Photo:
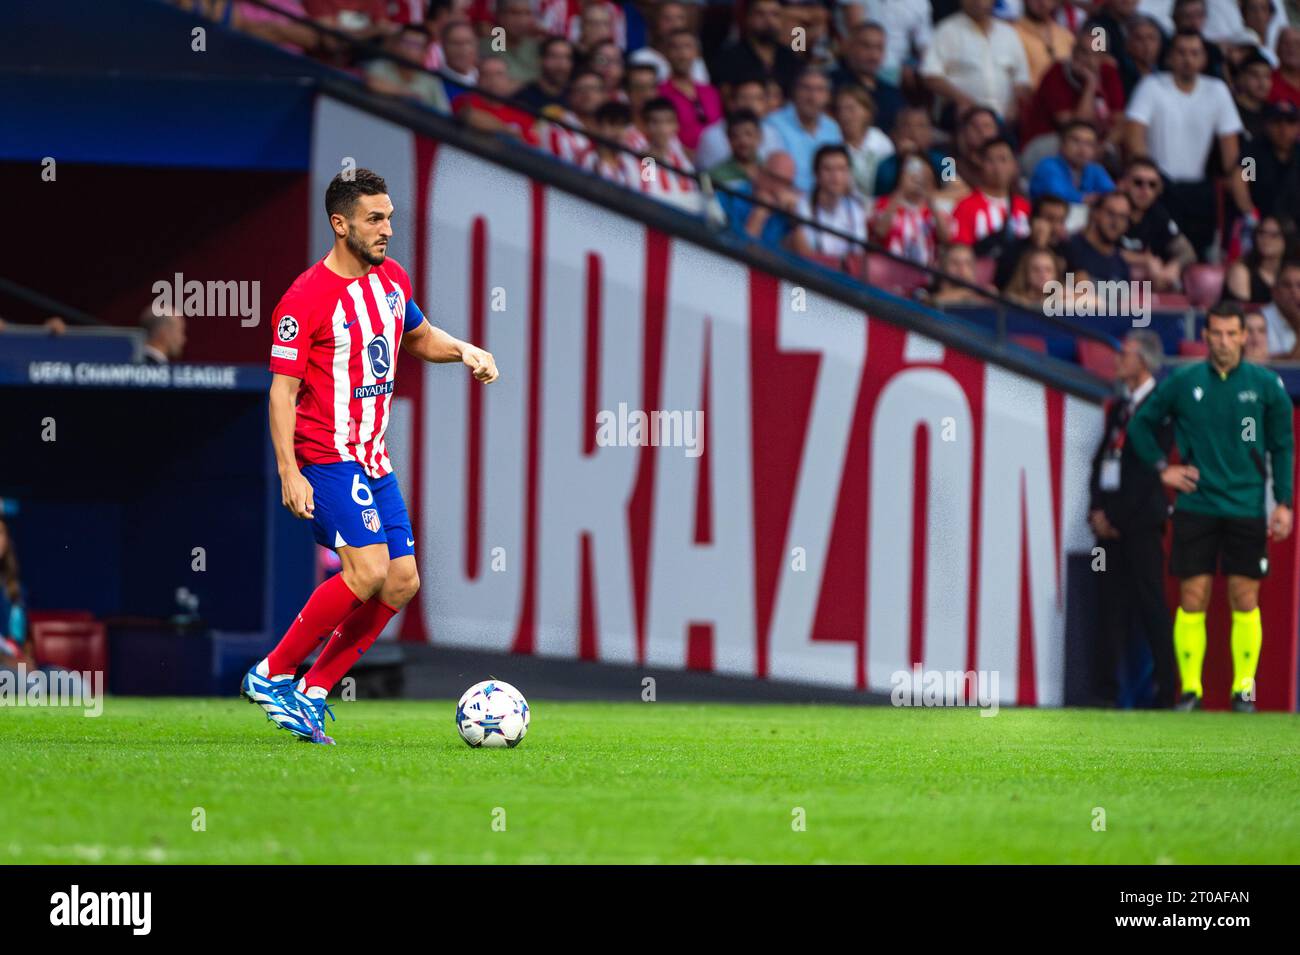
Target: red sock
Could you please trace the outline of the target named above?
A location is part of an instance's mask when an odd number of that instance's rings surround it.
[[[320,687],[330,691],[375,641],[382,630],[398,611],[383,603],[376,595],[355,610],[335,631],[304,679],[306,688]]]
[[[280,642],[267,657],[268,675],[293,674],[298,666],[329,632],[362,604],[345,583],[341,574],[336,574],[325,581],[315,590]]]

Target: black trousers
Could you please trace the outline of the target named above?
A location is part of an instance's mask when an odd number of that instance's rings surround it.
[[[1174,705],[1176,687],[1171,618],[1164,594],[1164,559],[1162,547],[1162,527],[1154,527],[1123,530],[1119,539],[1096,541],[1106,552],[1106,570],[1099,574],[1100,603],[1097,636],[1094,646],[1093,689],[1098,698],[1116,702],[1119,692],[1118,672],[1129,637],[1135,625],[1140,629],[1150,648],[1154,663],[1156,706],[1167,707]]]
[[[1200,261],[1205,261],[1207,251],[1214,241],[1218,224],[1214,182],[1207,179],[1198,181],[1174,183],[1166,180],[1161,201],[1180,230],[1188,239],[1194,248]],[[1225,197],[1225,202],[1230,204],[1231,200]]]

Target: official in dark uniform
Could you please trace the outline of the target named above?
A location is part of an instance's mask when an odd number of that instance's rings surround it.
[[[1099,572],[1100,608],[1094,651],[1093,695],[1099,702],[1116,703],[1119,693],[1118,672],[1133,625],[1140,627],[1153,656],[1156,706],[1171,707],[1175,700],[1175,663],[1171,634],[1171,622],[1164,595],[1162,536],[1170,507],[1159,474],[1137,457],[1127,439],[1127,425],[1139,406],[1156,387],[1155,375],[1164,359],[1160,338],[1152,331],[1138,330],[1127,335],[1117,361],[1117,378],[1123,387],[1122,395],[1107,405],[1103,438],[1091,464],[1089,522],[1105,555],[1104,572]],[[1172,424],[1166,424],[1160,439],[1166,449],[1173,441]]]

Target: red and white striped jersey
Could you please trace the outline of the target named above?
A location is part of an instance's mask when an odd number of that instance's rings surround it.
[[[299,465],[357,461],[370,478],[379,478],[393,471],[384,440],[389,421],[398,350],[404,331],[417,326],[423,318],[414,306],[409,329],[405,322],[412,289],[407,272],[394,260],[388,259],[359,278],[340,276],[319,261],[299,276],[275,307],[270,371],[301,379],[295,423],[295,452]]]
[[[639,153],[645,153],[649,148],[649,143],[644,134],[634,125],[630,125],[627,129],[623,136],[623,144],[630,149]]]
[[[603,158],[598,150],[592,149],[585,158],[583,167],[607,180],[611,181],[630,189],[639,189],[641,185],[641,164],[637,157],[625,152],[617,152],[611,160]]]
[[[1029,235],[1030,203],[1023,195],[1013,194],[1009,200],[990,197],[977,189],[960,201],[953,210],[954,230],[953,241],[960,244],[973,245],[988,236],[1003,230],[1010,213],[1009,233],[1016,238],[1024,238]]]
[[[937,223],[929,205],[910,206],[900,202],[894,209],[887,234],[880,241],[888,251],[922,265],[934,265],[937,252]],[[889,207],[893,200],[891,196],[880,196],[875,203],[873,217],[881,216]]]
[[[652,164],[642,163],[643,168],[649,166],[648,172],[640,177],[640,189],[644,192],[668,201],[674,201],[684,195],[698,193],[699,187],[695,179],[667,168],[663,163],[656,162]],[[679,139],[674,138],[666,152],[664,158],[668,165],[686,172],[694,172],[694,167]]]
[[[563,36],[575,44],[580,39],[581,29],[581,15],[584,4],[581,0],[539,0],[537,20],[543,32],[549,35]],[[614,40],[622,51],[627,49],[627,31],[626,14],[619,4],[604,1],[603,5],[609,9]]]
[[[573,164],[584,166],[593,148],[591,140],[583,134],[549,122],[546,128],[546,133],[543,139],[543,146],[556,157]],[[566,110],[557,117],[568,124],[581,127],[581,123],[577,116]]]

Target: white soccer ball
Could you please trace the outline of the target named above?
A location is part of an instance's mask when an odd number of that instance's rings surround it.
[[[530,708],[522,693],[510,684],[496,680],[488,680],[474,685],[465,692],[457,704],[455,719],[461,737],[470,747],[514,747],[523,739],[529,726]]]

